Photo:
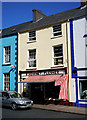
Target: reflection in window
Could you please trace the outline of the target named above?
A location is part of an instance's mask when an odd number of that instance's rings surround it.
[[[10,74],[8,73],[4,73],[4,90],[9,91],[10,89]]]
[[[8,47],[4,47],[4,63],[10,63],[10,46],[6,46]]]
[[[28,60],[29,64],[29,67],[36,67],[36,49],[32,49],[34,50],[29,50],[29,62]]]
[[[54,25],[53,28],[53,36],[57,36],[62,35],[62,29],[61,24],[57,24],[59,25]]]
[[[80,99],[87,99],[87,80],[81,80],[79,81],[80,89]]]
[[[54,58],[53,56],[54,65],[58,65],[63,64],[63,46],[61,45],[57,45],[59,46],[54,46],[54,50],[53,48],[54,52]]]

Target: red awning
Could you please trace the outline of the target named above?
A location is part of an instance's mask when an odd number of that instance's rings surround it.
[[[22,82],[28,82],[26,83],[30,82],[28,83],[37,82],[50,82],[60,79],[58,78],[62,76],[60,75],[46,75],[44,76],[30,76],[27,78],[21,81]]]

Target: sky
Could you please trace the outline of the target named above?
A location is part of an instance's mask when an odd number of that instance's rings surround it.
[[[46,15],[48,16],[54,14],[68,10],[78,7],[81,5],[80,2],[2,2],[2,29],[6,28],[19,24],[33,20],[33,15],[32,10],[36,8],[41,11]]]

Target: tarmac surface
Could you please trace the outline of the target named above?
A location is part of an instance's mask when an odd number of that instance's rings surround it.
[[[49,104],[47,105],[35,104],[34,103],[33,108],[36,108],[48,110],[58,111],[71,113],[78,114],[82,114],[87,116],[87,108],[81,107],[68,106],[60,105]]]

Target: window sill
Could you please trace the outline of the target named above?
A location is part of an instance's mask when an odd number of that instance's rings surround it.
[[[51,68],[63,67],[65,66],[62,64],[61,65],[51,66]]]
[[[12,64],[10,63],[6,63],[2,64],[2,66],[8,66]]]
[[[34,67],[30,67],[32,68],[28,68],[25,70],[36,70],[38,68]]]
[[[83,102],[87,102],[87,99],[81,99],[78,101]]]
[[[53,39],[58,38],[63,36],[61,35],[57,36],[54,36],[50,38]]]
[[[33,41],[27,41],[27,45],[29,43],[33,43],[37,41],[35,40]]]

